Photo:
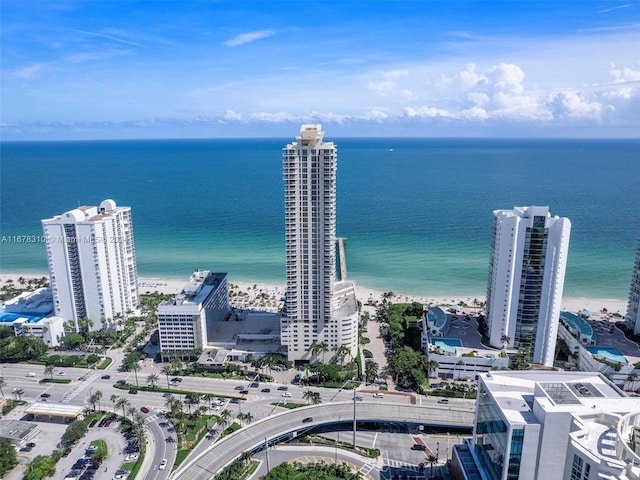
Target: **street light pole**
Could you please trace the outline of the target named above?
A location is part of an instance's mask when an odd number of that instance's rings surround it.
[[[269,450],[269,446],[268,444],[267,437],[265,437],[265,443],[266,461],[268,474],[270,471]]]
[[[358,388],[354,387],[353,392],[353,449],[355,452],[356,448],[356,428],[357,430],[356,423],[356,391],[357,389]]]

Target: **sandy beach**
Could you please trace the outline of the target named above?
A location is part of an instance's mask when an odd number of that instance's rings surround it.
[[[262,307],[269,310],[276,310],[285,289],[284,282],[280,284],[237,282],[230,278],[230,284],[239,287],[235,290],[247,295],[232,297],[232,304],[243,308]],[[624,317],[627,306],[627,299],[588,298],[583,297],[563,297],[562,310],[576,313],[584,309],[591,311],[594,319],[603,318],[610,318],[612,314],[618,313]],[[428,296],[405,295],[400,292],[394,292],[394,297],[390,299],[393,303],[409,302],[416,301],[424,304],[445,305],[456,305],[467,304],[470,312],[474,311],[473,304],[474,299],[481,301],[485,300],[483,296],[472,296],[457,292],[453,292],[448,296]],[[139,293],[159,291],[160,293],[177,294],[187,282],[188,275],[183,280],[147,277],[138,277]],[[356,284],[356,296],[364,304],[374,301],[381,301],[383,292],[360,285]],[[28,272],[0,273],[0,287],[6,284],[7,279],[13,279],[17,286],[19,276],[25,279],[47,277],[48,273]],[[602,313],[604,308],[608,314]]]

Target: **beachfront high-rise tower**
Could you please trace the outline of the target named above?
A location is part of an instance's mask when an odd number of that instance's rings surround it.
[[[640,334],[640,245],[639,245],[635,261],[630,291],[627,311],[625,319],[625,322],[628,328],[632,330],[635,335]]]
[[[497,210],[493,212],[495,217],[487,294],[486,317],[490,344],[495,347],[508,347],[530,352],[530,362],[549,366],[553,364],[566,267],[571,226],[569,219],[550,215],[548,207],[533,206],[529,207],[516,207],[512,210]]]
[[[130,207],[118,207],[113,200],[105,200],[98,206],[82,206],[52,218],[41,220],[45,237],[51,289],[53,296],[55,315],[76,322],[76,330],[82,326],[80,320],[89,319],[93,323],[88,325],[88,330],[98,330],[102,328],[119,328],[120,319],[133,311],[138,305],[137,270]]]
[[[281,321],[281,344],[287,347],[289,360],[296,361],[320,360],[327,361],[340,350],[343,356],[356,357],[358,318],[354,284],[343,278],[337,279],[336,266],[336,191],[337,149],[333,142],[325,142],[320,125],[302,125],[300,135],[283,149],[283,168],[285,195],[286,293],[285,311]]]

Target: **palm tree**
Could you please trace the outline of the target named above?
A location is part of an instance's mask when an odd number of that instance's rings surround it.
[[[94,394],[95,397],[98,404],[98,409],[101,410],[101,406],[100,401],[103,396],[103,394],[101,391],[97,390]]]
[[[231,415],[231,413],[228,409],[224,409],[220,414],[219,418],[218,423],[224,425],[222,426],[226,426],[228,422]]]
[[[243,451],[240,457],[241,461],[246,465],[244,466],[248,466],[252,457],[252,453],[249,451]]]
[[[150,384],[151,388],[154,389],[157,387],[157,384],[159,377],[157,374],[154,373],[147,376],[147,383]]]
[[[133,423],[133,420],[138,411],[136,408],[137,407],[130,406],[127,409],[127,413],[131,416],[131,420]]]
[[[246,412],[244,415],[244,420],[248,423],[250,424],[254,417],[253,416],[250,412]]]
[[[122,415],[125,419],[126,418],[125,409],[130,406],[130,402],[126,399],[121,397],[117,399],[116,404],[115,403],[116,408],[122,408]]]
[[[323,363],[325,363],[325,352],[326,354],[329,350],[329,345],[324,341],[317,344],[318,351],[322,353]]]
[[[21,397],[24,393],[24,389],[22,388],[17,388],[13,390],[14,395],[18,397],[18,400],[21,400]]]
[[[188,407],[189,415],[191,415],[191,406],[199,403],[199,399],[195,396],[191,394],[187,394],[185,397],[185,403]]]
[[[3,399],[4,397],[4,395],[3,388],[7,386],[6,382],[4,378],[5,377],[0,377],[0,394],[1,392]]]
[[[110,398],[111,401],[113,405],[114,415],[116,411],[116,403],[118,399],[118,396],[114,394],[112,394]]]
[[[438,462],[438,458],[435,454],[431,453],[427,455],[427,462],[429,462],[431,467],[430,477],[433,477],[433,465]]]
[[[94,411],[95,411],[95,405],[97,401],[95,397],[95,394],[91,394],[88,398],[88,402],[91,406],[91,410]]]
[[[306,390],[303,394],[303,398],[307,400],[307,403],[308,405],[315,395],[313,391],[309,390]]]
[[[136,381],[136,386],[139,386],[137,374],[137,371],[141,370],[140,369],[140,367],[137,361],[133,362],[129,362],[129,370],[133,370],[134,372],[135,377]]]
[[[507,345],[509,344],[511,340],[509,336],[505,334],[503,334],[500,340],[503,346],[503,350],[506,349]]]
[[[161,372],[162,373],[166,375],[167,384],[167,388],[170,388],[169,380],[169,376],[172,375],[172,368],[170,365],[166,365],[162,367]]]
[[[209,404],[209,408],[211,408],[212,402],[212,401],[215,397],[213,394],[209,393],[205,394],[203,396],[204,401],[208,403]]]
[[[44,370],[44,374],[47,375],[49,375],[51,379],[53,379],[53,375],[55,370],[55,366],[53,365],[46,365]]]

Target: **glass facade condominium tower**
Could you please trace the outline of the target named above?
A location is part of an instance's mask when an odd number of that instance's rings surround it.
[[[571,225],[569,219],[550,215],[548,207],[543,206],[516,207],[512,210],[497,210],[493,212],[495,217],[487,294],[486,317],[490,344],[495,347],[508,347],[530,352],[529,361],[549,366],[553,364],[567,259]]]
[[[137,270],[130,207],[118,207],[113,200],[105,200],[98,206],[82,206],[52,218],[41,221],[46,242],[46,249],[55,315],[67,320],[74,320],[78,329],[78,321],[87,318],[93,323],[88,326],[89,331],[104,328],[118,328],[119,319],[138,307]]]
[[[283,170],[285,193],[286,297],[285,311],[281,321],[281,343],[287,347],[289,360],[296,361],[324,357],[328,352],[347,348],[349,355],[355,356],[357,348],[357,331],[358,319],[354,285],[344,279],[336,282],[336,191],[337,149],[333,142],[323,142],[324,133],[319,125],[302,125],[300,135],[283,149]]]
[[[640,333],[640,244],[637,251],[633,273],[625,322],[628,328],[632,330],[634,334],[639,335]]]

